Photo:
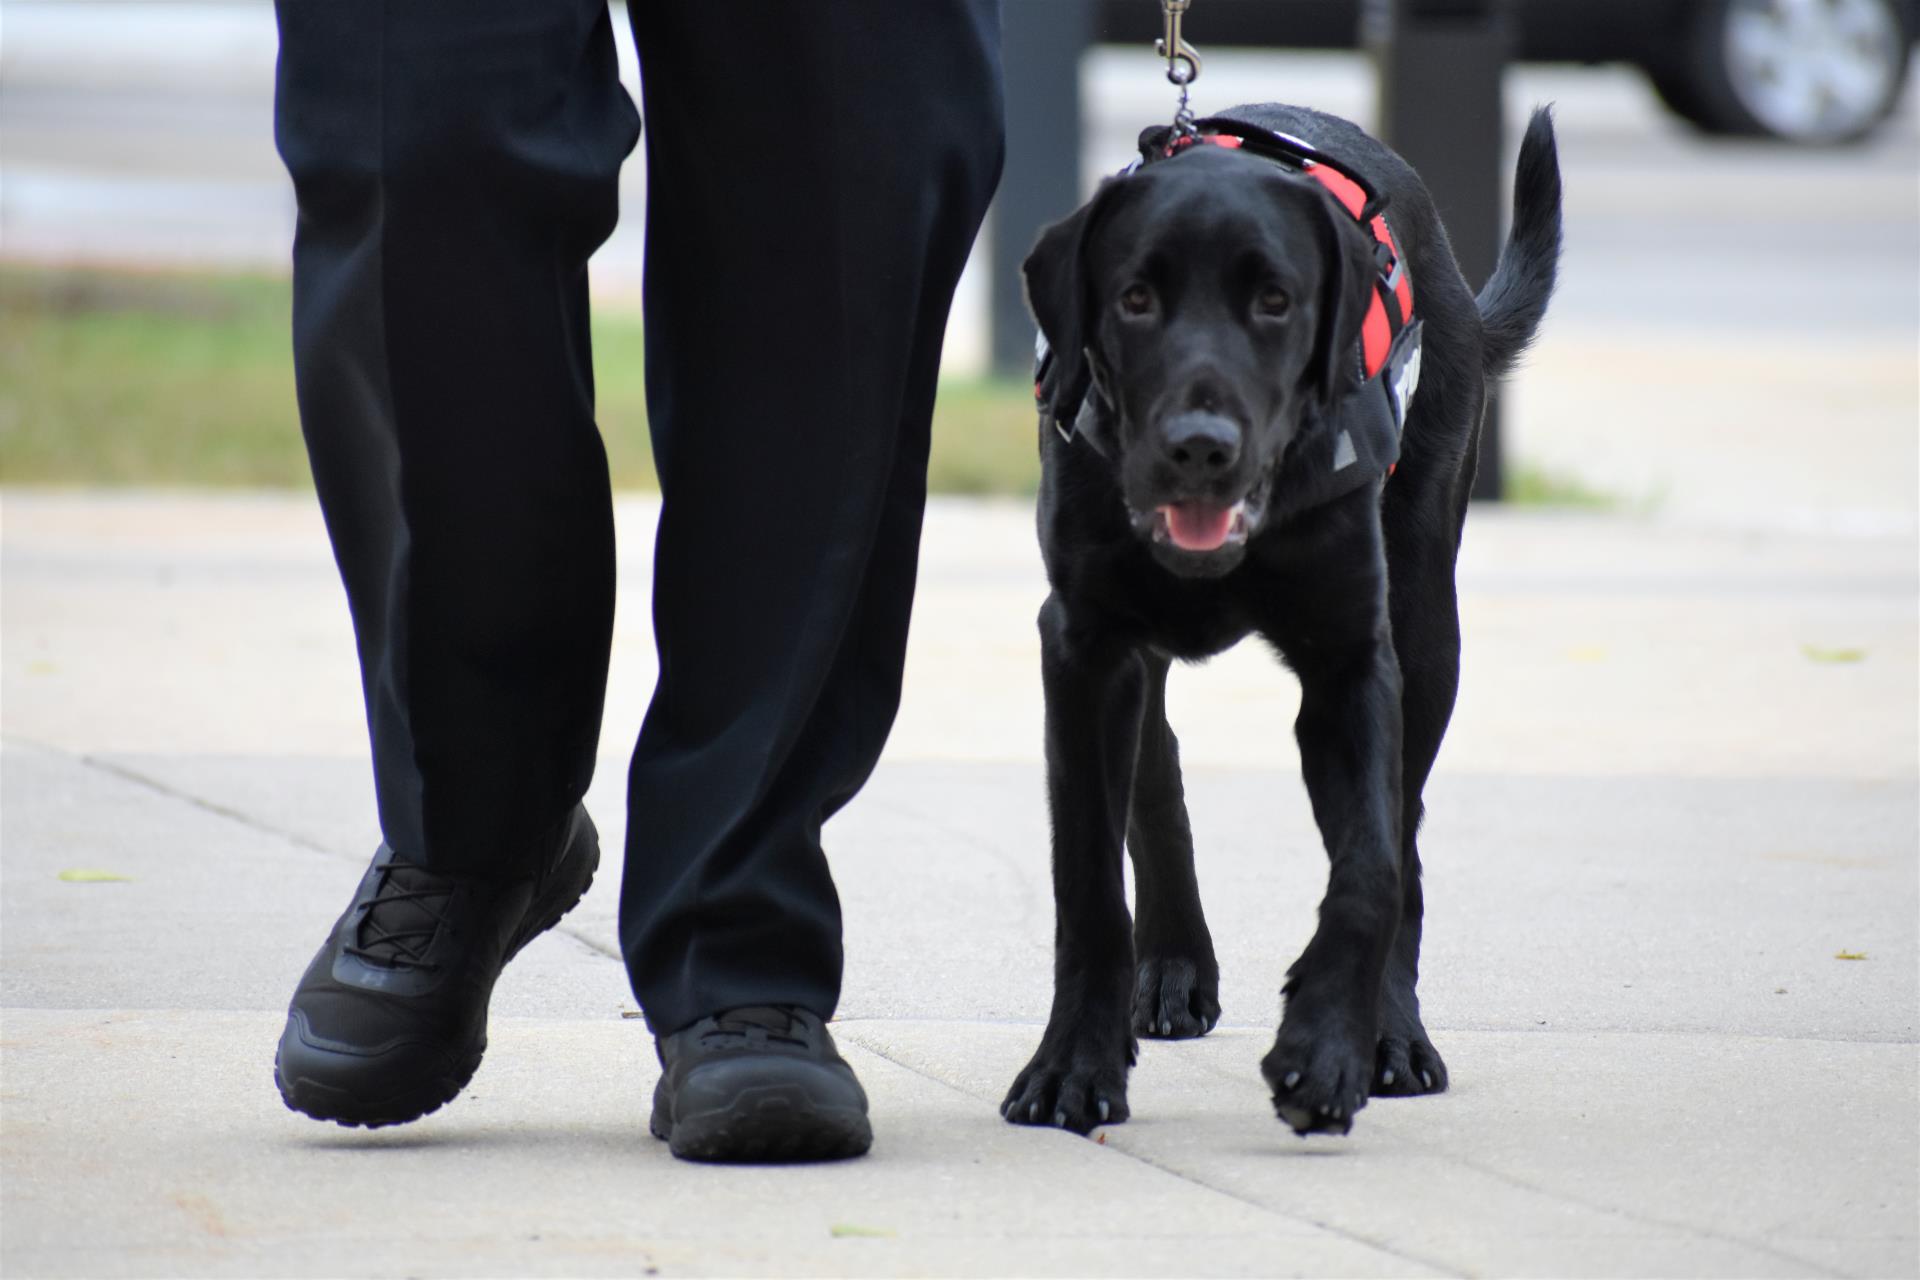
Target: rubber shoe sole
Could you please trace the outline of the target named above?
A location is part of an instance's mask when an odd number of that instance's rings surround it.
[[[663,1088],[657,1090],[649,1128],[654,1137],[667,1141],[674,1156],[693,1161],[723,1163],[793,1163],[848,1159],[867,1153],[873,1143],[869,1116],[860,1108],[820,1104],[802,1084],[773,1083],[742,1088],[723,1106],[673,1119]]]
[[[412,1122],[434,1112],[456,1097],[468,1085],[481,1062],[485,1045],[444,1075],[432,1077],[416,1088],[394,1096],[372,1101],[348,1091],[302,1076],[289,1081],[281,1074],[278,1053],[275,1062],[275,1081],[286,1107],[316,1120],[333,1122],[343,1127],[373,1129]]]
[[[484,1037],[467,1055],[450,1063],[448,1069],[421,1082],[418,1086],[390,1096],[371,1101],[356,1094],[304,1076],[288,1079],[283,1071],[280,1051],[275,1049],[274,1080],[285,1107],[310,1118],[350,1128],[377,1128],[409,1123],[437,1111],[455,1098],[470,1082],[482,1060],[487,1045]],[[502,961],[502,968],[535,938],[548,931],[577,906],[591,886],[599,862],[600,852],[596,832],[581,855],[586,863],[584,877],[576,884],[565,887],[556,907],[534,915],[512,941]]]

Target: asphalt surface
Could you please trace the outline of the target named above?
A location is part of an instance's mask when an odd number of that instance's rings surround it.
[[[502,979],[487,1062],[463,1098],[421,1124],[369,1134],[315,1124],[282,1109],[268,1077],[285,998],[377,842],[350,629],[318,514],[304,495],[0,493],[0,1272],[10,1275],[848,1274],[1909,1275],[1920,1273],[1920,726],[1920,549],[1915,441],[1920,415],[1920,196],[1911,113],[1872,147],[1812,155],[1699,142],[1662,118],[1622,73],[1526,70],[1513,76],[1508,106],[1559,100],[1570,202],[1566,284],[1539,350],[1508,395],[1515,454],[1618,496],[1611,513],[1476,510],[1461,563],[1464,664],[1460,704],[1428,796],[1426,1014],[1456,1081],[1448,1096],[1371,1104],[1348,1139],[1299,1141],[1274,1121],[1258,1076],[1285,967],[1309,935],[1325,872],[1290,740],[1296,685],[1253,646],[1176,676],[1170,697],[1188,771],[1203,891],[1223,965],[1223,1026],[1201,1042],[1144,1046],[1127,1122],[1086,1139],[1004,1125],[994,1105],[1038,1038],[1048,1004],[1051,930],[1034,612],[1044,592],[1027,503],[936,501],[930,513],[902,715],[873,783],[825,833],[847,917],[847,986],[835,1031],[873,1096],[877,1144],[868,1159],[834,1167],[719,1171],[676,1164],[644,1130],[655,1065],[614,947],[615,869]],[[283,263],[289,204],[265,134],[272,40],[258,6],[8,5],[0,69],[0,255],[166,262]],[[622,569],[612,679],[591,808],[612,849],[626,827],[620,778],[655,673],[647,608],[653,503],[630,497],[617,506]],[[1365,114],[1352,60],[1214,58],[1202,106],[1267,96]],[[1088,66],[1095,121],[1086,174],[1115,166],[1138,119],[1165,105],[1136,57],[1103,54]],[[623,230],[596,277],[617,302],[637,246]],[[969,313],[959,302],[956,365],[966,367]]]
[[[1507,461],[1598,492],[1638,509],[1751,527],[1851,527],[1897,532],[1914,528],[1920,288],[1920,103],[1912,89],[1891,123],[1866,146],[1818,152],[1700,138],[1662,110],[1638,74],[1626,69],[1517,67],[1507,81],[1510,148],[1532,104],[1556,103],[1567,189],[1567,249],[1548,337],[1507,398]],[[0,62],[0,259],[286,270],[294,216],[292,192],[271,145],[274,22],[262,0],[194,4],[9,0]],[[1203,111],[1251,100],[1293,100],[1370,121],[1373,73],[1359,55],[1219,52],[1210,55],[1195,105]],[[1170,111],[1167,88],[1148,53],[1102,48],[1082,66],[1088,128],[1081,175],[1088,187],[1129,160],[1138,127]],[[636,306],[643,261],[644,164],[633,160],[622,171],[622,223],[593,263],[595,294],[605,306]],[[955,302],[945,361],[950,374],[978,372],[986,351],[984,253],[977,250]],[[630,42],[622,39],[623,80],[638,93]]]
[[[1890,123],[1865,147],[1818,152],[1700,138],[1658,106],[1641,76],[1625,68],[1521,67],[1508,74],[1509,147],[1533,103],[1556,102],[1569,185],[1569,273],[1555,316],[1556,326],[1629,325],[1645,333],[1709,329],[1901,336],[1920,325],[1920,181],[1920,103],[1912,89]],[[6,41],[0,47],[0,123],[7,180],[0,192],[0,255],[40,259],[204,263],[286,270],[295,206],[272,144],[273,15],[264,0],[180,4],[139,0],[8,0]],[[1211,50],[1195,95],[1201,112],[1247,101],[1297,101],[1371,122],[1373,71],[1359,54],[1270,54]],[[1082,67],[1088,133],[1081,171],[1086,188],[1131,159],[1138,128],[1171,113],[1171,94],[1149,52],[1101,48]],[[593,264],[598,295],[628,305],[638,296],[645,169],[637,155],[622,171],[622,224]],[[984,282],[971,270],[956,305],[949,360],[958,369],[977,366],[984,351]],[[638,69],[624,33],[620,42],[623,82],[637,99]]]

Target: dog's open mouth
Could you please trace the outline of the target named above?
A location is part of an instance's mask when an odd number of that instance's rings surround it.
[[[1245,544],[1251,528],[1247,500],[1243,498],[1229,506],[1197,501],[1166,504],[1155,509],[1152,519],[1151,535],[1156,542],[1170,543],[1183,551],[1202,553],[1216,551],[1226,546]]]

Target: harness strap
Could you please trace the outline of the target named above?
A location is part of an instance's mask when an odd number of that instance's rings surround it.
[[[1361,173],[1294,136],[1221,116],[1196,122],[1202,132],[1148,144],[1143,136],[1143,155],[1121,175],[1202,144],[1247,152],[1316,181],[1366,230],[1374,243],[1377,268],[1355,358],[1360,376],[1354,390],[1342,399],[1326,430],[1307,437],[1285,467],[1273,517],[1317,506],[1376,478],[1392,476],[1397,464],[1401,429],[1419,377],[1422,323],[1414,316],[1412,284],[1395,236],[1384,215],[1387,201]],[[1070,444],[1083,434],[1077,420],[1090,411],[1090,399],[1066,406],[1047,401],[1046,382],[1054,371],[1054,356],[1043,333],[1036,335],[1035,396],[1057,433]]]
[[[1356,220],[1362,221],[1376,243],[1379,274],[1361,332],[1362,381],[1374,378],[1385,365],[1394,339],[1413,315],[1413,298],[1410,280],[1390,226],[1382,212],[1367,213],[1375,198],[1355,178],[1304,145],[1287,147],[1284,155],[1271,154],[1278,148],[1267,144],[1247,148],[1245,135],[1214,131],[1173,140],[1163,152],[1167,159],[1193,145],[1210,145],[1228,149],[1247,149],[1296,169],[1323,186]],[[1216,126],[1222,122],[1202,121],[1203,127]]]
[[[1379,248],[1380,274],[1361,330],[1364,377],[1371,380],[1385,365],[1393,337],[1412,315],[1412,289],[1393,234],[1383,214],[1375,214],[1367,224]],[[1304,175],[1320,183],[1357,219],[1362,218],[1367,195],[1352,179],[1328,166],[1309,162]]]

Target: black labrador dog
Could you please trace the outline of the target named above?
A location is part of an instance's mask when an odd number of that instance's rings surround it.
[[[1048,350],[1039,384],[1044,472],[1038,523],[1051,592],[1040,613],[1056,916],[1055,995],[1043,1040],[1001,1107],[1007,1120],[1085,1131],[1127,1118],[1127,1078],[1140,1036],[1203,1036],[1218,1020],[1218,968],[1197,888],[1176,740],[1164,713],[1169,662],[1202,660],[1258,633],[1299,677],[1303,695],[1295,727],[1308,795],[1332,865],[1315,935],[1289,970],[1277,1039],[1261,1065],[1279,1116],[1297,1133],[1345,1133],[1369,1096],[1440,1093],[1448,1072],[1422,1024],[1416,987],[1423,905],[1416,837],[1424,787],[1455,703],[1460,642],[1454,573],[1490,381],[1507,372],[1531,341],[1554,287],[1560,246],[1560,177],[1550,114],[1535,112],[1519,154],[1510,238],[1477,300],[1462,277],[1427,189],[1402,158],[1349,122],[1307,109],[1262,104],[1203,121],[1198,139],[1148,130],[1141,164],[1104,184],[1087,205],[1044,231],[1023,267],[1029,302]],[[1121,865],[1123,844],[1134,861],[1138,914],[1130,922]]]

